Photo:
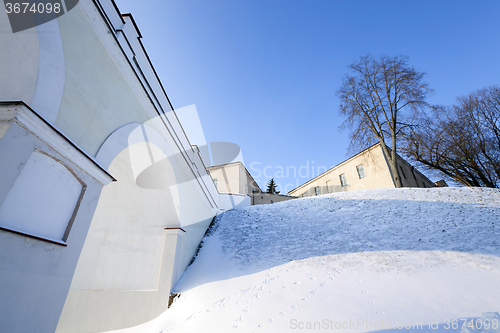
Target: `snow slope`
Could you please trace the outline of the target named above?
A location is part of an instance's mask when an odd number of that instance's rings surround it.
[[[189,268],[175,289],[181,295],[168,311],[150,323],[118,332],[162,333],[167,332],[292,332],[300,331],[333,332],[399,331],[404,332],[499,332],[499,316],[493,312],[500,312],[500,190],[464,188],[437,188],[433,189],[387,189],[337,193],[319,197],[298,199],[265,206],[257,206],[227,212],[219,216],[194,263]],[[490,330],[476,328],[484,322]]]

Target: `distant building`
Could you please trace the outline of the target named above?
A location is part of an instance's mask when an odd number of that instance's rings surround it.
[[[298,187],[288,192],[289,195],[300,197],[307,197],[314,196],[336,192],[395,187],[393,176],[380,144],[381,143],[377,143],[305,183]],[[436,185],[402,158],[398,154],[398,167],[403,187],[417,187],[426,188],[435,187]]]
[[[270,204],[295,198],[295,197],[287,195],[264,193],[243,164],[240,161],[206,168],[210,174],[219,193],[235,194],[249,197],[252,205],[265,204]]]

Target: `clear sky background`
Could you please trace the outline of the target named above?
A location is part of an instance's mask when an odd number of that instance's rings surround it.
[[[429,98],[429,103],[451,105],[459,95],[467,94],[483,87],[500,83],[500,0],[461,1],[427,0],[412,1],[398,0],[357,1],[311,0],[115,0],[122,13],[131,13],[140,29],[146,49],[175,108],[195,104],[201,119],[207,141],[223,141],[236,143],[241,147],[247,168],[262,187],[273,177],[285,192],[317,175],[317,167],[331,167],[348,158],[349,133],[338,131],[343,119],[338,112],[339,101],[336,95],[349,64],[366,54],[407,55],[412,66],[427,73],[426,80],[435,91]],[[301,175],[286,174],[286,168],[294,166],[297,170],[303,166]],[[280,166],[285,169],[284,178],[280,173]]]

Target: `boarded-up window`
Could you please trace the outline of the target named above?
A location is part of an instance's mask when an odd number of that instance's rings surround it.
[[[0,227],[25,234],[56,241],[66,241],[77,206],[85,188],[84,184],[66,167],[57,160],[39,151],[34,151],[31,155],[15,182],[0,209]]]

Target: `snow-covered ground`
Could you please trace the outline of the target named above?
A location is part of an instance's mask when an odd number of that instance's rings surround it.
[[[166,333],[231,332],[366,332],[370,331],[433,332],[460,332],[473,331],[472,326],[484,326],[474,331],[499,332],[499,316],[491,312],[500,312],[500,191],[488,189],[454,188],[430,189],[391,189],[350,192],[293,200],[265,206],[257,206],[226,212],[218,218],[195,261],[189,268],[175,289],[180,295],[170,309],[153,321],[135,328],[116,332]],[[484,331],[485,323],[491,329]]]

